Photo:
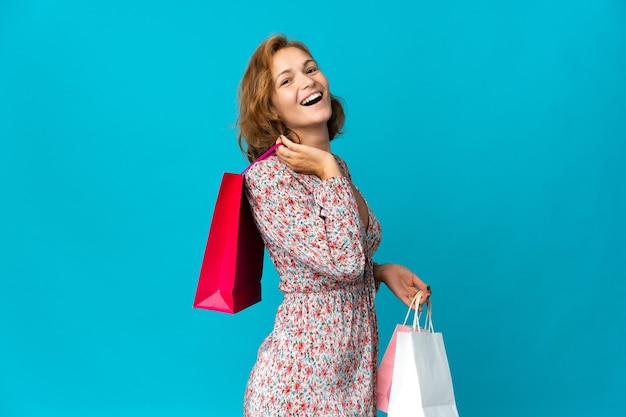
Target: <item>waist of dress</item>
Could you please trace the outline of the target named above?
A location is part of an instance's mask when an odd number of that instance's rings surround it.
[[[304,296],[315,296],[319,294],[332,293],[339,293],[368,294],[372,291],[375,291],[375,283],[366,279],[362,281],[346,283],[344,282],[331,283],[327,281],[323,282],[312,282],[308,284],[300,283],[295,285],[288,282],[281,282],[279,285],[279,289],[283,294],[285,296],[291,295]]]
[[[340,287],[322,288],[318,288],[308,291],[283,291],[283,303],[310,304],[321,304],[328,303],[336,305],[345,303],[368,304],[373,304],[376,291],[374,285],[366,285],[363,283],[360,285],[345,285]]]
[[[305,332],[306,334],[323,332],[325,334],[332,334],[340,338],[342,334],[351,332],[355,329],[359,329],[357,332],[374,333],[376,320],[374,300],[374,291],[364,287],[360,287],[353,291],[343,288],[332,290],[316,292],[293,292],[284,294],[283,300],[277,311],[273,335],[279,339],[286,334]],[[345,334],[345,339],[349,339],[349,334]]]

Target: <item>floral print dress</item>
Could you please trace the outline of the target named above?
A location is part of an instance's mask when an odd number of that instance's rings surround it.
[[[279,288],[285,296],[278,309],[273,330],[259,348],[257,360],[249,378],[244,401],[244,414],[249,417],[298,416],[334,417],[345,416],[372,417],[376,415],[375,400],[375,386],[378,351],[378,338],[374,299],[377,287],[374,280],[372,257],[381,240],[381,227],[370,209],[367,229],[359,215],[357,203],[351,188],[348,169],[344,161],[336,157],[344,176],[333,177],[323,181],[313,175],[297,174],[273,156],[252,166],[245,176],[246,188],[253,215],[280,278]]]

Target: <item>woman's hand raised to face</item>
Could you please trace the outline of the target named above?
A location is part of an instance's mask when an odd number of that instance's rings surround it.
[[[333,177],[342,175],[339,167],[334,157],[331,153],[315,147],[296,143],[285,136],[281,135],[277,141],[284,145],[277,148],[276,154],[281,162],[282,162],[295,172],[303,174],[313,174],[323,180]]]

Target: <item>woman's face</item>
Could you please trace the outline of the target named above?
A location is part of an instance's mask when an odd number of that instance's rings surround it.
[[[273,80],[272,109],[287,127],[294,130],[304,130],[316,127],[326,128],[326,124],[332,115],[331,98],[327,79],[319,69],[313,58],[301,49],[294,47],[287,47],[279,50],[274,54],[271,71]]]

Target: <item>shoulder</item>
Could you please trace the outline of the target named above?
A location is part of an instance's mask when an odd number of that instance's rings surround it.
[[[292,171],[275,156],[271,156],[264,160],[254,163],[245,174],[245,181],[249,189],[270,187],[271,188],[280,186],[286,181],[290,181],[292,178]]]
[[[255,162],[248,170],[245,174],[246,177],[253,178],[270,174],[286,174],[289,169],[286,165],[279,160],[277,156],[273,155],[261,161]]]
[[[346,177],[350,178],[350,172],[347,163],[342,158],[335,154],[333,154],[339,166],[339,167]]]

